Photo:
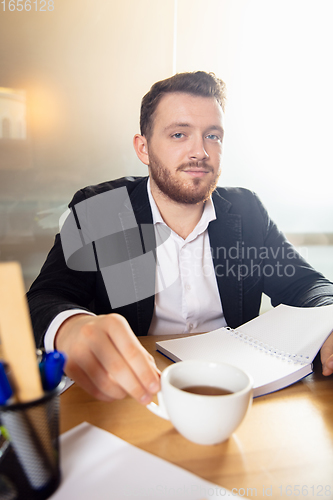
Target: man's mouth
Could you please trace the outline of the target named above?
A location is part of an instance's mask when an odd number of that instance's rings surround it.
[[[183,172],[188,175],[194,177],[202,177],[212,172],[214,170],[213,169],[207,166],[203,166],[187,165],[188,166],[181,167],[178,169],[182,172]]]
[[[192,177],[202,177],[212,172],[212,169],[205,167],[184,167],[186,168],[182,168],[181,171],[188,175]]]
[[[196,169],[194,170],[190,169],[188,170],[183,170],[184,173],[193,177],[202,177],[208,174],[210,172],[207,170],[200,170]]]

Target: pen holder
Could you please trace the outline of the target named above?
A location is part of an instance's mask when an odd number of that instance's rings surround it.
[[[66,382],[61,381],[57,388],[44,394],[43,398],[27,403],[23,403],[0,405],[0,411],[2,442],[2,446],[0,450],[0,500],[45,500],[56,490],[59,485],[61,477],[59,463],[59,416],[60,400],[59,396]]]

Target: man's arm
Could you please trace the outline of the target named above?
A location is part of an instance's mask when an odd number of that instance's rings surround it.
[[[264,249],[269,257],[263,263],[263,269],[266,264],[269,270],[273,269],[275,273],[264,275],[264,292],[271,297],[272,305],[275,306],[281,303],[299,307],[311,307],[328,305],[333,303],[333,284],[320,273],[315,270],[297,251],[293,246],[278,229],[257,197],[255,197],[259,207],[263,221],[263,225],[266,229]],[[320,352],[322,367],[322,373],[326,376],[333,374],[333,324],[332,327],[332,332],[323,345]]]
[[[151,395],[159,391],[159,373],[152,358],[142,346],[131,329],[125,318],[117,314],[107,314],[99,316],[92,316],[85,314],[69,317],[60,327],[55,338],[55,347],[67,355],[66,373],[89,393],[100,400],[110,401],[125,397],[128,393],[143,404],[147,404],[151,399]],[[83,273],[68,269],[64,260],[60,241],[58,236],[39,276],[28,293],[28,298],[37,346],[43,345],[44,335],[50,323],[60,312],[79,308],[89,310],[89,304],[93,299],[96,282],[96,273]]]
[[[279,245],[284,247],[285,258],[281,260],[284,267],[288,266],[292,276],[279,276],[275,277],[276,295],[272,301],[273,305],[281,302],[293,305],[305,307],[328,305],[333,303],[333,284],[322,275],[316,271],[300,256],[296,250],[277,229],[273,223],[267,242],[273,249],[277,249]],[[320,351],[320,356],[322,364],[322,371],[323,375],[328,376],[333,373],[333,324],[332,327],[332,332],[323,345]]]
[[[79,308],[87,312],[91,311],[100,313],[100,316],[91,316],[86,314],[70,316],[59,328],[55,338],[55,347],[67,355],[66,374],[72,378],[88,392],[99,399],[108,401],[121,398],[129,394],[142,403],[147,404],[151,399],[151,395],[159,391],[159,373],[152,358],[140,343],[124,317],[113,313],[102,278],[95,272],[84,272],[71,270],[66,264],[60,238],[57,234],[55,242],[39,275],[28,292],[28,299],[37,347],[43,345],[45,333],[51,323],[60,313]],[[96,189],[91,188],[79,192],[73,198],[71,205],[81,202],[88,196],[98,194],[99,190],[104,191],[112,188],[112,185]]]

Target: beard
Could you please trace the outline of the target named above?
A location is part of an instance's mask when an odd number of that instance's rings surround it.
[[[166,168],[162,164],[155,155],[150,153],[149,157],[150,159],[149,166],[150,170],[150,174],[152,178],[161,192],[175,202],[185,204],[197,204],[206,201],[211,195],[215,189],[221,172],[220,169],[213,175],[208,182],[205,178],[194,177],[187,180],[180,180]],[[175,173],[190,169],[191,167],[198,168],[200,167],[199,162],[188,162],[177,167]],[[214,173],[214,169],[207,164],[204,164],[204,169]]]

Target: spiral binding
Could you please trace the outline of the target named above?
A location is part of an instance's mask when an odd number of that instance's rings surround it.
[[[245,343],[250,345],[259,350],[264,352],[264,353],[280,359],[287,362],[291,363],[304,365],[309,362],[309,356],[299,355],[280,350],[261,341],[229,327],[224,327],[230,334],[232,336]]]

